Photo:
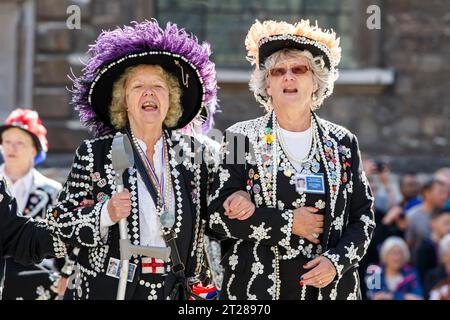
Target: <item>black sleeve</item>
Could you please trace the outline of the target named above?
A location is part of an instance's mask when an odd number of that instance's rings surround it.
[[[336,269],[339,278],[347,271],[361,261],[366,252],[371,241],[372,235],[375,225],[373,206],[374,199],[368,182],[362,166],[361,156],[356,136],[352,136],[351,144],[352,160],[352,177],[351,181],[353,191],[349,199],[350,207],[348,223],[336,247],[329,249],[323,255],[330,259],[333,263]]]
[[[0,181],[0,239],[1,249],[3,256],[10,256],[17,262],[24,264],[31,264],[36,263],[47,257],[64,256],[65,252],[65,247],[57,238],[53,237],[51,229],[45,222],[38,222],[28,218],[22,217],[17,215],[17,205],[15,199],[10,196],[6,190],[6,186],[4,181]]]
[[[222,143],[220,164],[215,169],[214,179],[208,201],[208,205],[209,225],[212,230],[226,238],[242,239],[246,241],[257,242],[261,244],[270,246],[279,245],[289,249],[292,230],[293,210],[280,210],[276,208],[260,207],[255,209],[255,213],[249,218],[245,220],[229,219],[225,214],[225,210],[223,204],[227,197],[237,191],[246,191],[246,185],[245,181],[246,173],[246,164],[239,163],[236,159],[227,158],[228,153],[238,157],[239,151],[238,144],[232,139],[235,135],[226,131],[224,142]],[[245,136],[246,154],[245,158],[250,157],[249,148],[250,141]]]
[[[103,204],[102,202],[96,202],[94,206],[90,207],[81,206],[84,199],[95,199],[93,192],[93,186],[91,178],[91,172],[93,164],[90,153],[93,153],[93,145],[85,141],[79,147],[76,152],[72,166],[67,180],[58,196],[57,202],[52,212],[47,212],[47,217],[50,223],[55,226],[58,235],[66,244],[77,247],[95,247],[104,244],[101,237],[100,230],[100,223],[101,211]]]

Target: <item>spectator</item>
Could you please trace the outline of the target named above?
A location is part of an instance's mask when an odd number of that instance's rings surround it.
[[[403,199],[400,204],[404,211],[407,211],[413,207],[423,202],[420,198],[420,184],[415,174],[413,173],[407,173],[401,177],[400,182],[400,191]]]
[[[9,115],[4,124],[0,126],[0,138],[1,152],[5,162],[0,167],[0,176],[4,177],[11,193],[16,199],[19,210],[24,216],[37,219],[45,218],[46,212],[51,209],[58,192],[62,188],[59,183],[42,175],[35,167],[45,160],[48,149],[48,143],[46,137],[47,130],[43,125],[37,112],[29,109],[16,109]],[[38,265],[24,266],[10,259],[6,259],[6,269],[3,299],[8,300],[25,299],[23,300],[48,299],[56,297],[56,282],[58,278],[58,266],[54,259],[47,259]]]
[[[400,189],[402,196],[402,201],[397,205],[393,207],[386,213],[379,210],[375,210],[376,222],[376,226],[373,237],[366,254],[360,264],[359,271],[361,279],[365,277],[364,276],[368,266],[372,264],[380,264],[379,255],[380,247],[386,239],[392,236],[397,236],[403,238],[407,225],[407,221],[405,211],[413,206],[421,203],[418,197],[420,190],[420,185],[417,180],[415,174],[410,173],[403,176],[400,181]],[[366,290],[364,281],[362,283],[362,288],[363,298],[365,299]]]
[[[392,178],[390,169],[388,164],[384,162],[369,160],[371,159],[367,159],[363,161],[363,166],[367,173],[365,174],[367,175],[375,197],[375,210],[383,214],[384,215],[387,211],[398,203],[401,199],[395,184]]]
[[[439,243],[439,250],[440,262],[439,266],[432,270],[427,273],[425,278],[424,289],[428,293],[431,300],[440,299],[439,295],[442,295],[442,291],[445,290],[445,286],[449,284],[450,282],[450,234],[448,234],[442,238]]]
[[[370,300],[423,300],[423,293],[419,278],[415,269],[409,266],[408,262],[410,258],[410,253],[407,245],[404,240],[399,237],[390,237],[383,243],[380,254],[380,259],[382,263],[380,266],[374,265],[369,266],[367,271],[366,282],[368,289],[367,295]]]
[[[406,230],[405,237],[408,244],[413,253],[416,249],[418,244],[425,238],[430,237],[431,233],[429,223],[431,214],[434,210],[443,208],[447,199],[447,189],[444,183],[434,178],[432,178],[423,185],[422,190],[423,201],[422,204],[414,207],[407,212],[408,225]]]
[[[450,210],[443,209],[437,210],[432,213],[430,219],[431,236],[422,240],[417,248],[414,261],[414,265],[417,269],[422,283],[425,279],[425,276],[428,271],[438,266],[438,250],[439,242],[446,234],[450,233]]]
[[[445,205],[446,210],[450,210],[450,167],[446,167],[438,170],[434,175],[436,179],[443,182],[447,187],[447,201]]]
[[[381,245],[389,236],[395,236],[404,237],[404,233],[407,227],[406,211],[419,204],[422,202],[419,198],[420,189],[420,185],[414,174],[405,174],[400,181],[400,189],[402,196],[402,201],[397,205],[390,208],[386,214],[380,219],[382,220],[378,222],[374,237],[375,243],[378,241],[378,245]]]

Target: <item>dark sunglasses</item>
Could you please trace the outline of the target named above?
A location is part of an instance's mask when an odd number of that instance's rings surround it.
[[[271,68],[269,72],[271,76],[277,77],[285,75],[287,72],[289,68],[293,74],[296,75],[300,75],[305,73],[311,69],[308,66],[304,65],[297,65],[290,68],[280,67]]]

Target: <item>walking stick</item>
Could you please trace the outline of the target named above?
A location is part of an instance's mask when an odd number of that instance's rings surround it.
[[[124,300],[125,296],[128,276],[129,264],[129,260],[132,255],[136,254],[163,260],[167,261],[170,255],[170,248],[164,247],[151,247],[135,245],[132,245],[128,238],[127,223],[126,218],[119,220],[120,240],[120,258],[121,262],[119,283],[117,295],[117,300]],[[131,144],[127,135],[117,133],[113,140],[112,147],[112,162],[115,173],[116,190],[118,193],[124,191],[123,178],[123,174],[125,170],[134,165],[134,159]]]

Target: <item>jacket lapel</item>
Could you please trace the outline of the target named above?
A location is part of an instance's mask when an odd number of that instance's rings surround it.
[[[273,160],[273,149],[276,144],[274,143],[274,138],[272,118],[272,111],[262,118],[261,126],[258,130],[258,134],[257,141],[251,141],[249,142],[255,146],[254,154],[258,171],[260,174],[261,190],[262,188],[263,197],[267,207],[276,208],[277,204],[273,202],[272,191],[272,177],[274,173]],[[276,173],[278,179],[278,169]]]
[[[180,256],[181,261],[185,264],[186,271],[186,276],[189,276],[189,266],[188,255],[192,242],[193,222],[194,218],[190,192],[192,188],[188,187],[188,180],[192,182],[192,179],[188,179],[188,171],[186,168],[187,163],[183,164],[180,159],[190,162],[190,157],[185,155],[191,153],[191,148],[190,141],[188,141],[176,131],[168,131],[166,134],[169,151],[169,162],[171,174],[173,190],[175,198],[175,224],[173,228],[177,235],[176,242]],[[172,273],[165,279],[164,292],[165,297],[169,296],[176,280]],[[182,149],[183,156],[179,155]]]
[[[338,143],[330,134],[321,123],[322,120],[313,112],[313,120],[317,126],[319,137],[318,139],[320,155],[326,171],[325,177],[326,191],[326,198],[327,196],[325,212],[323,242],[322,247],[326,250],[328,245],[333,221],[336,215],[336,204],[339,192],[341,179],[341,164],[339,158],[338,147]]]
[[[140,222],[139,215],[138,187],[137,182],[137,171],[134,165],[133,167],[125,171],[123,176],[124,186],[130,192],[131,196],[131,201],[132,205],[131,214],[127,217],[128,227],[128,232],[131,242],[136,245],[140,245],[140,230],[139,226]]]

